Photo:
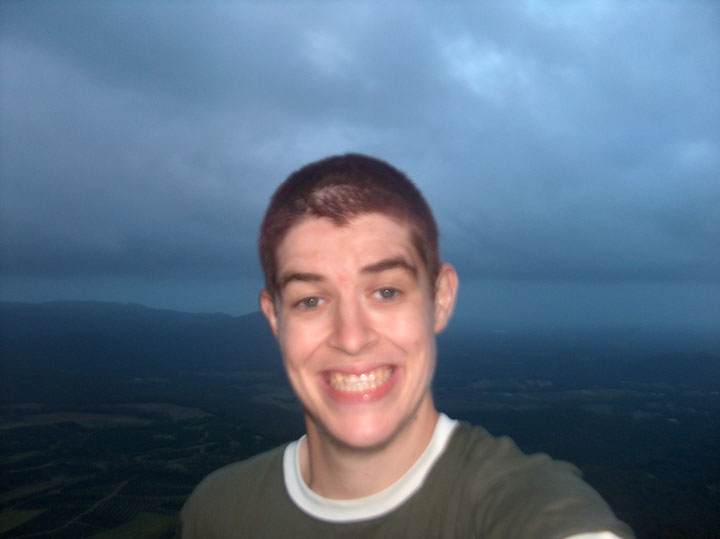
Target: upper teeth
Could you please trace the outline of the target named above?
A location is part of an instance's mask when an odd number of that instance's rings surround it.
[[[356,392],[372,390],[388,381],[392,373],[391,367],[382,367],[377,369],[359,374],[345,374],[338,372],[332,372],[329,376],[329,385],[334,389],[342,391]]]

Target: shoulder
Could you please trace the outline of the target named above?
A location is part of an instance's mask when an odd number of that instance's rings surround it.
[[[253,511],[253,506],[267,496],[274,497],[278,488],[282,488],[282,457],[285,445],[219,469],[206,476],[196,487],[181,510],[180,517],[180,524],[182,531],[182,537],[205,537],[197,530],[231,528],[236,524],[234,520],[242,520],[244,513]]]
[[[545,481],[551,477],[562,478],[573,484],[584,484],[580,478],[582,473],[573,465],[567,462],[554,460],[547,455],[540,453],[528,455],[522,452],[508,436],[494,437],[484,429],[460,422],[446,451],[448,460],[459,470],[465,473],[469,472],[474,479],[489,487],[495,484],[509,486],[516,476],[521,476],[523,484],[527,484],[534,474],[541,474]]]
[[[460,422],[447,449],[447,472],[456,476],[463,485],[463,496],[472,503],[472,511],[476,524],[491,536],[508,537],[526,536],[541,537],[560,537],[595,531],[611,531],[621,537],[633,537],[632,533],[627,526],[618,521],[605,501],[590,485],[583,481],[581,472],[572,464],[554,460],[544,454],[525,455],[509,437],[494,437],[481,428]]]
[[[199,496],[214,493],[221,493],[227,490],[237,490],[237,484],[250,484],[254,482],[261,482],[267,479],[268,474],[274,473],[281,469],[277,467],[282,461],[282,457],[285,446],[281,446],[268,451],[218,469],[206,476],[196,488],[192,496]]]
[[[494,437],[483,428],[474,426],[460,421],[446,451],[449,460],[456,466],[464,472],[472,470],[475,477],[481,478],[484,484],[490,484],[503,481],[513,474],[526,474],[541,471],[548,473],[566,475],[573,477],[580,477],[580,471],[570,463],[552,460],[548,455],[539,453],[530,455],[523,453],[517,446],[512,439],[506,436]]]

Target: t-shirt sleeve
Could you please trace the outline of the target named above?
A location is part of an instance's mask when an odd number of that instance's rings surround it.
[[[456,473],[466,474],[472,469],[473,479],[465,482],[470,488],[462,495],[474,503],[475,533],[485,537],[526,537],[552,539],[565,539],[574,535],[611,533],[620,538],[634,538],[632,530],[616,518],[609,506],[591,486],[582,480],[580,471],[572,464],[554,460],[544,454],[524,455],[508,437],[495,438],[474,428],[470,439],[459,459],[460,465]]]
[[[554,461],[545,455],[535,455],[521,459],[511,465],[488,486],[489,501],[486,506],[483,525],[493,531],[493,535],[509,537],[563,538],[590,533],[598,534],[608,532],[622,538],[634,537],[631,530],[616,518],[609,506],[595,490],[582,480],[579,470],[569,463]]]
[[[283,448],[281,447],[220,469],[205,477],[195,489],[184,505],[180,513],[177,529],[177,536],[182,539],[226,539],[230,537],[239,537],[252,536],[249,530],[249,524],[262,519],[258,512],[256,498],[271,500],[278,497],[277,493],[282,491],[281,461]]]
[[[603,532],[586,533],[571,535],[563,539],[623,539],[611,532],[603,531]]]

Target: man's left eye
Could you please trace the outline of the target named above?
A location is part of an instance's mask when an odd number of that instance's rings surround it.
[[[376,291],[376,295],[383,299],[391,299],[396,297],[399,293],[398,289],[390,288],[382,288]]]

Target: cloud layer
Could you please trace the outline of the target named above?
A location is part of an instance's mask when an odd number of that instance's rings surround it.
[[[446,259],[454,261],[466,283],[498,282],[567,283],[604,287],[604,283],[700,283],[720,295],[720,72],[720,10],[713,2],[664,2],[544,3],[531,1],[507,3],[292,3],[3,3],[0,7],[0,213],[3,295],[13,300],[98,295],[107,283],[106,297],[212,311],[212,298],[241,282],[247,291],[260,285],[254,245],[257,226],[272,189],[299,165],[335,152],[361,151],[382,157],[410,174],[436,209]],[[244,291],[237,312],[255,308]],[[167,302],[176,285],[177,302]]]

